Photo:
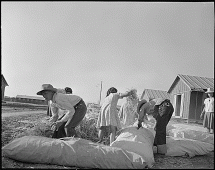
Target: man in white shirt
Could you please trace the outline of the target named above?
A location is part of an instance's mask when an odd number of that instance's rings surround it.
[[[63,89],[57,89],[57,92],[65,94],[72,94],[72,89],[70,87],[66,87]],[[50,101],[52,100],[48,101],[47,115],[48,116],[52,117],[50,116],[52,116],[52,111],[51,107],[50,107],[52,102]]]
[[[208,132],[212,134],[213,132],[214,134],[214,89],[212,88],[208,88],[206,92],[204,93],[207,93],[209,97],[210,98],[206,98],[204,102],[205,105],[201,114],[200,117],[202,119],[204,118],[203,122],[203,126],[208,129]]]
[[[77,132],[76,134],[75,127],[81,122],[84,117],[86,113],[87,109],[86,105],[82,98],[76,95],[70,94],[68,94],[58,93],[56,88],[55,88],[50,84],[43,84],[42,86],[42,90],[38,92],[37,91],[37,95],[41,95],[48,101],[52,100],[53,114],[51,122],[52,121],[53,122],[52,126],[56,126],[56,131],[57,131],[62,128],[64,128],[66,133],[66,136],[69,137],[73,136],[77,137]],[[58,120],[59,116],[58,114],[59,112],[59,108],[63,110],[67,110],[67,112],[59,119]],[[59,134],[59,135],[54,138],[59,138],[63,135]]]

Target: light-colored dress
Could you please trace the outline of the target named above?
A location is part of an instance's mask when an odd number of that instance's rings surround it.
[[[132,100],[134,101],[129,100],[126,100],[122,105],[120,109],[119,115],[122,120],[122,126],[125,127],[132,125],[135,123],[135,118],[139,117],[138,116],[137,111],[137,100]]]
[[[118,100],[122,98],[120,93],[110,93],[109,96],[108,96],[105,98],[101,108],[101,110],[98,117],[97,124],[97,128],[100,128],[102,126],[110,126],[110,125],[118,127],[117,128],[117,130],[121,129],[121,127],[120,120],[118,115],[117,106]]]

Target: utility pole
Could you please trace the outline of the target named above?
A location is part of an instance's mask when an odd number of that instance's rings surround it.
[[[101,98],[102,86],[102,80],[101,82],[100,95],[99,104],[100,106]]]

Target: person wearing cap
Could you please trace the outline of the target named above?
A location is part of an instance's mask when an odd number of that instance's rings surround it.
[[[174,109],[169,99],[159,98],[155,99],[153,99],[148,102],[144,99],[140,101],[139,102],[137,107],[138,119],[138,125],[137,129],[140,129],[138,128],[142,127],[142,121],[143,123],[146,116],[146,114],[151,115],[156,119],[156,123],[154,128],[156,133],[155,132],[154,146],[157,146],[157,153],[161,154],[165,154],[167,153],[166,142],[166,127],[171,118],[174,111]]]
[[[87,109],[86,105],[82,98],[79,96],[71,94],[67,94],[59,93],[57,89],[55,88],[50,84],[43,84],[42,86],[42,90],[36,93],[38,94],[36,95],[41,95],[48,101],[52,100],[53,114],[51,122],[53,122],[51,126],[56,126],[55,130],[58,131],[62,131],[62,128],[64,128],[66,134],[62,134],[60,133],[56,136],[51,136],[54,138],[69,137],[73,137],[71,136],[77,137],[77,133],[76,132],[75,127],[80,124],[80,123],[83,119],[86,113]],[[66,110],[67,110],[65,114],[61,117],[59,119],[58,111],[59,113],[59,109]]]
[[[200,116],[201,119],[203,119],[203,127],[207,128],[208,132],[212,134],[213,132],[214,134],[214,89],[212,88],[208,88],[206,92],[209,97],[204,100],[204,107],[202,112]]]

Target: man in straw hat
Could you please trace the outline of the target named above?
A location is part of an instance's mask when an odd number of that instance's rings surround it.
[[[212,134],[214,133],[214,89],[212,88],[208,88],[206,92],[209,97],[204,100],[204,105],[205,105],[201,114],[200,117],[202,119],[204,118],[203,122],[203,126],[208,129],[208,132]]]
[[[59,93],[57,89],[55,88],[50,84],[43,84],[42,86],[42,90],[36,93],[38,94],[36,95],[41,95],[48,101],[52,101],[53,112],[52,121],[53,122],[51,126],[55,126],[54,130],[59,133],[54,133],[53,138],[69,137],[73,136],[77,137],[77,134],[75,128],[81,122],[84,117],[86,113],[87,109],[86,105],[82,98],[76,95]],[[67,110],[67,111],[63,116],[59,118],[58,114],[59,108],[63,110]],[[65,128],[65,134],[63,134]]]

